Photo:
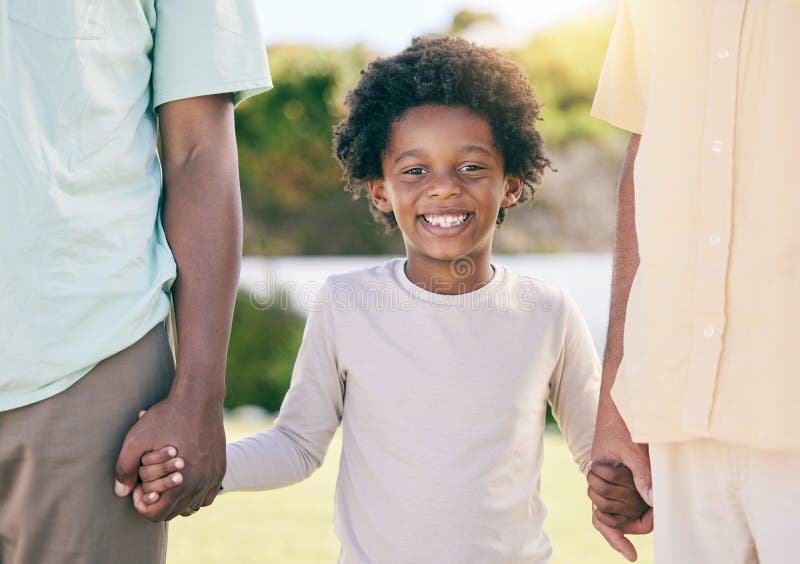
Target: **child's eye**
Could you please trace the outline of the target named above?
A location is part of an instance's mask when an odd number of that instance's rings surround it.
[[[409,169],[408,169],[403,172],[404,174],[415,175],[421,175],[425,173],[425,170],[421,167],[414,167]]]
[[[465,172],[475,172],[480,171],[485,169],[486,168],[478,165],[471,164],[461,166],[460,171]]]

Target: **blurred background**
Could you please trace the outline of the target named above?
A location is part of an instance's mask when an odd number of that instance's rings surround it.
[[[616,10],[617,0],[405,0],[402,4],[356,0],[277,3],[257,0],[275,87],[271,92],[249,99],[236,110],[236,122],[245,223],[244,260],[229,354],[226,427],[229,441],[269,427],[288,387],[310,297],[329,274],[365,267],[403,253],[400,234],[387,234],[372,219],[365,199],[356,200],[342,189],[340,168],[332,156],[331,129],[344,115],[343,98],[370,59],[399,52],[417,35],[452,34],[503,50],[527,71],[542,106],[543,119],[538,125],[555,170],[546,174],[533,204],[512,209],[495,237],[495,261],[565,287],[577,301],[589,323],[598,351],[603,349],[608,306],[617,179],[628,135],[588,116]],[[324,466],[306,482],[280,491],[226,495],[192,518],[172,521],[168,563],[335,563],[339,546],[332,529],[333,496],[340,446],[338,433]],[[624,562],[592,528],[585,480],[574,465],[555,425],[547,433],[542,490],[551,512],[545,527],[554,545],[554,564]],[[636,540],[641,562],[652,562],[652,540],[648,537]]]

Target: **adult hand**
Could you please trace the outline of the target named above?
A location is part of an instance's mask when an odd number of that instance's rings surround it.
[[[647,534],[653,530],[653,512],[652,508],[648,511],[638,520],[629,522],[621,528],[614,528],[600,521],[598,517],[599,513],[596,508],[593,508],[592,522],[594,526],[601,534],[612,548],[620,553],[630,562],[635,562],[638,557],[637,551],[632,543],[625,535],[630,534]]]
[[[630,561],[636,561],[637,553],[632,543],[624,535],[629,534],[645,534],[653,531],[652,486],[649,455],[647,445],[633,443],[627,427],[609,397],[605,402],[601,400],[592,452],[592,465],[607,464],[622,464],[630,468],[637,491],[651,509],[645,512],[641,518],[621,524],[615,515],[600,511],[593,505],[593,524],[610,545]]]
[[[152,406],[129,431],[122,446],[116,467],[115,494],[125,497],[134,491],[134,505],[139,513],[154,522],[171,519],[180,514],[188,514],[212,503],[218,492],[226,468],[225,451],[225,438],[222,416],[221,402],[208,402],[204,395],[202,401],[191,395],[180,397],[173,392],[164,400]],[[149,505],[141,503],[141,489],[133,490],[137,485],[142,456],[147,452],[160,449],[165,445],[173,445],[186,463],[182,471],[184,479],[180,485],[162,494],[156,503]]]

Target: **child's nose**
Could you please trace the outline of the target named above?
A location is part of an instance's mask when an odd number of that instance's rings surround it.
[[[442,199],[460,195],[462,191],[461,181],[455,173],[449,172],[442,172],[435,175],[429,185],[428,193],[429,197],[441,198]]]

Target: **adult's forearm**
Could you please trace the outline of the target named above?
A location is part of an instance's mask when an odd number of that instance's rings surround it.
[[[604,359],[600,395],[600,410],[612,409],[616,412],[609,396],[622,358],[624,330],[629,293],[639,264],[638,244],[636,235],[634,195],[634,164],[641,136],[634,134],[630,140],[619,183],[618,196],[618,211],[615,242],[609,324]]]
[[[228,93],[179,100],[161,105],[159,111],[165,185],[163,215],[164,227],[177,264],[177,277],[173,290],[176,317],[178,358],[174,382],[169,395],[158,403],[147,407],[147,413],[129,430],[118,457],[115,473],[117,495],[124,496],[136,488],[142,454],[169,445],[174,446],[185,462],[183,483],[162,495],[154,505],[136,509],[150,520],[159,521],[209,505],[217,494],[225,469],[225,437],[222,414],[226,357],[239,272],[242,224],[232,100]]]
[[[210,401],[221,403],[224,393],[225,365],[241,259],[242,217],[235,143],[211,144],[193,147],[185,158],[170,162],[167,154],[165,165],[166,194],[163,217],[166,234],[177,264],[178,275],[173,290],[176,319],[178,360],[173,393],[205,397]]]
[[[639,265],[638,245],[635,224],[634,185],[634,165],[640,141],[639,135],[632,135],[620,178],[618,194],[618,209],[608,335],[604,359],[595,435],[592,452],[592,463],[617,465],[622,463],[631,471],[636,488],[646,503],[652,507],[652,484],[647,446],[633,443],[628,429],[610,395],[624,351],[623,343],[627,304],[633,281]],[[595,489],[597,475],[590,471],[589,480],[589,496],[593,503],[593,524],[611,546],[632,561],[636,559],[636,548],[624,535],[629,534],[644,534],[650,532],[653,526],[653,511],[648,509],[638,520],[620,524],[618,515],[606,513],[606,509],[597,501],[604,496]]]

